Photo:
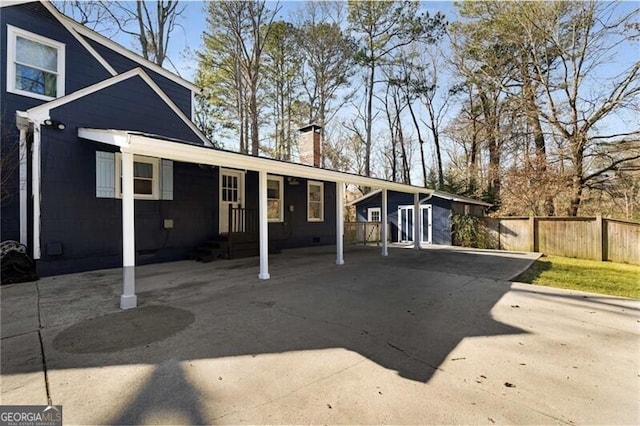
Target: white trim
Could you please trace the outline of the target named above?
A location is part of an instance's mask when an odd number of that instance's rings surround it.
[[[237,204],[238,207],[244,207],[245,203],[245,176],[246,172],[242,170],[224,168],[220,168],[219,175],[218,189],[219,223],[218,225],[219,233],[226,233],[229,225],[228,208],[228,204]],[[223,201],[223,175],[232,176],[238,176],[238,198],[236,202]],[[226,218],[226,222],[223,223],[223,218]],[[225,216],[220,212],[224,211],[224,215]]]
[[[7,70],[6,74],[7,80],[7,85],[6,90],[11,93],[47,101],[64,96],[65,92],[65,83],[66,73],[65,67],[66,63],[65,58],[65,44],[60,42],[22,29],[11,25],[7,25]],[[16,41],[17,37],[20,37],[32,41],[42,45],[56,49],[57,53],[56,71],[41,69],[41,71],[56,75],[56,96],[53,97],[20,89],[15,86],[17,58]],[[40,69],[30,64],[22,64],[34,69]]]
[[[421,203],[427,200],[433,196],[451,201],[464,203],[484,206],[488,207],[492,206],[492,204],[482,201],[462,196],[460,196],[442,191],[430,189],[426,189],[425,193],[431,194],[425,198],[421,199]],[[352,206],[357,204],[371,197],[376,195],[382,191],[382,189],[376,189],[358,198],[347,203],[347,206]],[[399,192],[405,192],[404,190]]]
[[[40,236],[41,214],[41,177],[41,132],[40,123],[34,123],[34,128],[32,150],[32,190],[33,212],[33,244],[32,248],[33,252],[33,259],[37,260],[41,258]]]
[[[144,70],[140,69],[140,76],[158,95],[187,125],[201,140],[204,144],[208,146],[212,146],[211,142],[205,136],[199,129],[177,106],[151,78]]]
[[[345,184],[342,182],[337,182],[336,185],[336,265],[344,265],[344,247],[343,249],[344,241],[344,202]]]
[[[367,221],[370,222],[381,222],[382,220],[382,216],[381,207],[369,207],[367,210]],[[373,221],[372,218],[372,213],[376,213],[377,211],[380,220],[376,221]]]
[[[398,233],[397,238],[398,242],[408,242],[413,241],[413,234],[409,232],[408,225],[409,224],[405,224],[404,226],[407,226],[407,232],[405,232],[406,236],[412,238],[410,239],[407,238],[405,239],[402,238],[403,234],[403,220],[402,210],[406,210],[407,220],[408,222],[409,215],[413,216],[413,205],[398,205]]]
[[[268,222],[273,223],[284,222],[284,180],[282,176],[278,176],[269,174],[267,177],[267,201],[272,200],[268,196],[268,182],[269,180],[278,182],[279,188],[279,199],[278,197],[279,205],[279,210],[277,218],[268,218]]]
[[[134,155],[134,162],[150,164],[152,165],[152,195],[144,194],[136,194],[134,188],[134,199],[149,200],[156,200],[160,199],[160,166],[159,168],[160,159],[146,156]],[[122,153],[118,152],[115,155],[115,198],[123,198],[122,183],[123,174],[122,157],[123,159]],[[135,174],[134,176],[134,183],[135,181]]]
[[[245,170],[276,172],[280,175],[330,182],[348,182],[354,185],[385,188],[391,190],[409,193],[430,194],[432,190],[421,187],[386,181],[380,179],[313,167],[304,165],[221,150],[214,148],[184,143],[178,143],[155,136],[146,135],[131,131],[79,128],[77,133],[80,138],[121,147],[139,155],[169,159],[181,162],[210,165]],[[124,145],[120,145],[124,141]]]
[[[268,264],[268,246],[269,242],[268,237],[268,229],[267,196],[267,171],[261,170],[258,177],[259,183],[259,195],[258,199],[259,209],[259,244],[260,266],[258,278],[262,280],[266,280],[270,279]]]
[[[324,222],[324,209],[325,205],[324,190],[324,182],[313,181],[309,180],[307,183],[307,222]],[[312,186],[320,187],[320,218],[310,217],[310,210],[309,206],[311,202],[309,195],[310,195],[310,190]],[[336,185],[341,184],[337,182]]]
[[[50,12],[67,29],[71,28],[76,31],[79,35],[90,39],[153,71],[193,92],[199,93],[200,89],[193,83],[177,75],[133,52],[124,47],[64,15],[52,6],[47,7],[49,2],[42,1],[42,3]],[[89,51],[97,60],[100,55],[91,47]],[[82,43],[85,48],[89,44]]]
[[[428,204],[429,205],[421,205],[420,208],[421,233],[421,238],[425,237],[424,236],[424,229],[425,225],[424,220],[424,210],[428,210],[427,219],[427,240],[422,239],[421,241],[422,243],[433,244],[433,238],[432,234],[433,228],[432,224],[433,222],[433,217],[432,213],[433,213],[432,205]]]
[[[122,202],[122,236],[123,248],[122,252],[123,258],[123,291],[120,304],[121,309],[128,309],[137,306],[137,297],[135,294],[135,213],[134,190],[134,154],[127,152],[122,152],[123,193]]]
[[[70,94],[27,110],[27,114],[35,121],[42,121],[49,117],[50,111],[60,106],[74,101],[136,76],[140,77],[169,107],[198,137],[206,146],[212,146],[211,144],[201,131],[195,126],[177,106],[141,68],[137,68],[107,79],[95,84],[79,90]]]
[[[27,140],[28,124],[25,126],[23,122],[21,126],[20,117],[16,117],[19,125],[19,189],[20,229],[19,233],[20,237],[20,243],[24,245],[28,245],[28,188],[27,146]]]
[[[413,221],[414,223],[414,250],[420,250],[420,243],[422,232],[421,234],[420,219],[420,199],[419,194],[415,193],[414,196],[414,211],[413,209],[414,217]]]
[[[382,246],[382,250],[381,255],[386,257],[388,254],[388,237],[387,233],[388,225],[388,203],[387,190],[382,188],[382,206],[381,211],[382,227],[381,232]]]
[[[398,205],[398,242],[415,242],[416,232],[419,232],[419,237],[420,243],[424,243],[431,244],[433,240],[432,235],[432,205],[428,204],[421,204],[419,207],[419,230],[414,225],[413,232],[410,233],[407,227],[406,235],[412,238],[410,239],[401,239],[403,231],[403,223],[401,210],[406,210],[407,219],[410,215],[413,219],[411,224],[415,223],[415,205]],[[428,211],[427,238],[425,241],[423,229],[425,225],[424,222],[424,210]]]
[[[82,37],[78,33],[69,21],[76,22],[69,19],[62,19],[63,15],[48,1],[42,1],[41,3],[60,23],[101,65],[113,76],[118,74],[115,70],[102,56],[98,54],[92,46]]]

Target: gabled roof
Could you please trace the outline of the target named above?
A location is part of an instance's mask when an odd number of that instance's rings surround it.
[[[55,6],[48,1],[44,0],[37,0],[52,14],[88,52],[112,75],[118,74],[115,70],[87,41],[85,37],[108,48],[180,85],[198,94],[201,90],[193,83],[179,76],[127,49],[115,42],[88,28],[59,12]],[[2,0],[1,6],[5,7],[34,2],[34,0]]]
[[[206,137],[195,125],[160,88],[142,68],[136,68],[126,72],[107,79],[64,96],[45,103],[32,108],[26,111],[30,119],[37,121],[41,121],[48,118],[51,110],[121,82],[134,77],[140,77],[163,101],[198,137],[206,146],[211,146],[211,142]]]
[[[492,206],[492,204],[482,201],[441,191],[437,190],[429,190],[430,194],[429,196],[420,200],[420,204],[434,196],[440,198],[449,200],[454,202],[458,202],[466,204],[471,204],[483,206],[488,207]],[[378,189],[368,193],[363,196],[352,201],[346,204],[350,206],[358,204],[380,193],[382,189]]]

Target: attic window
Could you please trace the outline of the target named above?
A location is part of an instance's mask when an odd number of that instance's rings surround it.
[[[13,93],[44,100],[51,100],[64,95],[65,45],[54,40],[8,25],[7,30],[7,91]]]

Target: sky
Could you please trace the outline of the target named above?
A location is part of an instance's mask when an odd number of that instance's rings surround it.
[[[184,17],[179,23],[180,27],[175,29],[169,49],[169,58],[176,69],[171,69],[171,64],[165,63],[165,67],[177,73],[187,80],[193,81],[197,67],[197,61],[195,53],[202,45],[202,33],[207,30],[205,6],[207,2],[184,0],[186,6]],[[629,46],[619,52],[615,61],[611,66],[603,69],[604,74],[598,79],[600,84],[604,85],[617,72],[621,71],[640,59],[640,40],[633,45]],[[450,22],[457,20],[457,11],[452,1],[422,1],[424,7],[432,14],[438,11],[443,12]],[[305,1],[281,1],[277,3],[281,8],[277,19],[292,20],[296,11],[304,7]],[[630,126],[634,127],[638,125],[638,118],[626,116],[612,117],[607,121],[607,128],[624,128]],[[640,8],[640,0],[627,0],[618,6],[619,13],[627,13]],[[115,37],[116,41],[135,51],[136,47],[128,36],[121,34]],[[276,7],[276,2],[267,2],[270,8]],[[450,114],[456,113],[450,110]]]
[[[185,18],[180,23],[183,27],[175,29],[169,51],[169,56],[176,67],[176,71],[184,78],[193,81],[197,64],[194,53],[202,44],[202,33],[207,30],[205,7],[207,1],[196,1],[186,0]],[[424,6],[431,12],[442,11],[450,20],[456,16],[456,12],[452,2],[442,1],[423,1]],[[285,20],[290,20],[297,9],[304,8],[304,1],[281,1],[277,4],[282,7],[277,18]],[[134,47],[127,37],[117,40],[127,47]],[[274,8],[277,2],[267,2],[270,8]]]

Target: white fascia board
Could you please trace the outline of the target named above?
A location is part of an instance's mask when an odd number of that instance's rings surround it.
[[[79,35],[86,37],[116,52],[149,69],[188,89],[193,92],[200,93],[200,89],[195,84],[148,60],[134,52],[125,48],[117,43],[77,22],[70,18],[58,12],[55,16],[61,21],[65,21],[68,25],[72,26]]]
[[[186,125],[192,130],[205,145],[212,146],[211,143],[194,124],[144,71],[142,68],[136,68],[102,81],[62,97],[27,110],[28,116],[34,121],[41,122],[48,118],[51,110],[116,84],[133,77],[139,76]]]
[[[245,170],[264,171],[281,175],[305,178],[315,180],[359,185],[398,191],[407,193],[430,194],[432,190],[414,186],[385,181],[378,179],[323,169],[297,164],[225,151],[150,137],[132,132],[94,129],[79,129],[79,137],[118,146],[123,150],[135,154],[189,163],[202,164]],[[118,135],[128,135],[128,144],[123,146],[115,140]]]
[[[95,129],[79,128],[78,131],[78,137],[89,140],[103,143],[119,147],[126,151],[129,145],[129,134],[125,132],[114,130],[99,130]]]
[[[375,190],[370,192],[346,204],[348,206],[352,206],[365,200],[381,192],[383,190],[381,189],[377,189]]]
[[[78,33],[72,24],[74,21],[66,17],[56,9],[57,8],[47,1],[42,1],[41,3],[60,23],[103,67],[113,76],[118,74],[116,70],[82,37]]]
[[[70,94],[32,108],[26,111],[28,115],[33,121],[49,118],[50,110],[96,92],[130,78],[141,74],[142,70],[140,68],[136,68],[125,73],[115,76],[79,90]]]
[[[489,207],[493,205],[492,204],[482,201],[462,196],[458,196],[458,195],[436,190],[433,195],[444,199],[448,199],[455,202],[459,202],[463,203],[472,204]]]
[[[140,76],[172,110],[201,140],[205,145],[211,147],[212,145],[210,141],[206,137],[195,125],[191,119],[184,114],[178,107],[155,82],[145,71],[139,68],[140,72]],[[192,110],[193,112],[193,105]]]

